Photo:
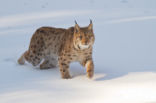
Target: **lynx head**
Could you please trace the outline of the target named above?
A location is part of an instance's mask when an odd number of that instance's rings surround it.
[[[80,49],[80,50],[87,49],[93,45],[95,39],[93,31],[93,25],[91,20],[90,19],[90,24],[86,27],[80,27],[75,20],[74,34],[74,38],[73,39],[75,48]]]

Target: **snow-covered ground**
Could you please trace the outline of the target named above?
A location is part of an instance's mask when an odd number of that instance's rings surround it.
[[[156,103],[156,0],[63,0],[3,0],[0,4],[0,78],[0,103]],[[95,74],[93,79],[88,79],[85,74],[85,69],[77,63],[71,64],[70,71],[73,77],[72,79],[65,80],[61,78],[58,68],[46,70],[39,70],[38,67],[34,67],[28,64],[22,66],[17,64],[17,60],[24,51],[28,48],[31,36],[36,29],[42,26],[52,26],[66,28],[74,25],[74,20],[77,20],[80,26],[85,26],[89,24],[89,19],[92,19],[94,24],[94,30],[96,39],[94,47],[94,54],[93,54],[95,65]]]

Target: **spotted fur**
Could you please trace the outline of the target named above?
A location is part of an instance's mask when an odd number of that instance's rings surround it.
[[[94,66],[92,58],[92,47],[95,39],[93,31],[93,27],[92,20],[89,25],[86,27],[78,27],[80,26],[76,23],[74,27],[71,27],[67,29],[50,27],[42,27],[36,30],[31,39],[30,45],[28,50],[18,59],[18,63],[20,64],[24,64],[25,62],[25,60],[32,64],[32,65],[36,66],[39,64],[40,64],[40,68],[40,69],[44,69],[56,67],[58,64],[62,78],[67,78],[65,79],[71,78],[69,71],[69,65],[71,62],[78,61],[82,66],[86,67],[87,75],[89,78],[93,77],[94,71]],[[43,60],[44,60],[41,64],[40,63]]]

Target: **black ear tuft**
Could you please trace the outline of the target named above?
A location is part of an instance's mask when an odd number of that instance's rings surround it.
[[[75,19],[75,24],[77,24],[77,21]]]
[[[79,25],[77,23],[75,19],[75,32],[78,33],[80,29]]]
[[[90,18],[90,24],[92,24],[92,20]]]
[[[88,29],[91,30],[93,29],[93,24],[91,18],[90,20],[90,24],[88,25]]]

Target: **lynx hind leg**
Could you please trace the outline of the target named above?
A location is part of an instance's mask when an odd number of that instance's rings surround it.
[[[57,67],[57,63],[58,64],[56,59],[45,59],[41,65],[40,63],[40,69],[48,69]]]
[[[34,66],[38,65],[41,61],[42,58],[40,54],[39,56],[38,53],[34,53],[29,50],[30,51],[27,51],[19,58],[18,63],[20,64],[24,64],[25,60],[32,64]]]
[[[22,56],[18,59],[18,63],[21,65],[24,65],[25,64],[25,60],[24,56],[26,55],[27,51],[26,52],[22,54]]]

